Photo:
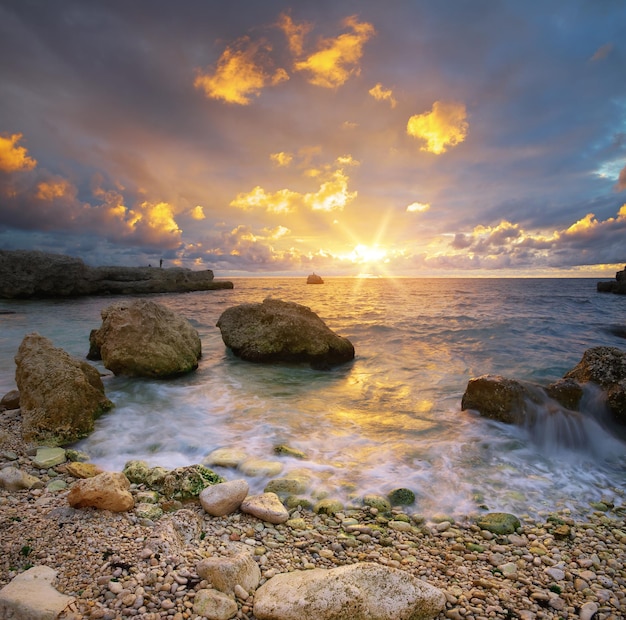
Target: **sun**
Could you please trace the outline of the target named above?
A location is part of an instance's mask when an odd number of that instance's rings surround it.
[[[388,251],[382,248],[377,245],[369,246],[362,244],[358,244],[354,249],[347,257],[351,261],[356,264],[364,265],[372,263],[379,263],[384,262],[387,257]]]

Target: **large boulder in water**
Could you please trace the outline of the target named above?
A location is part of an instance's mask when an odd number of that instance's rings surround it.
[[[148,300],[136,300],[131,302],[118,302],[102,310],[102,326],[91,333],[89,359],[102,359],[104,366],[117,375],[163,378],[181,375],[196,369],[201,355],[201,343],[198,333],[186,319],[176,314],[164,306]]]
[[[626,425],[626,352],[614,347],[596,347],[586,350],[577,366],[566,374],[565,378],[582,383],[590,382],[600,386],[606,394],[606,402],[615,420],[621,424]]]
[[[16,367],[16,382],[19,389],[24,440],[53,445],[62,445],[74,442],[86,436],[93,431],[95,419],[114,405],[104,396],[104,387],[98,371],[85,361],[72,357],[62,349],[54,347],[50,340],[36,333],[31,333],[24,338],[15,357]]]
[[[354,348],[349,340],[331,331],[319,317],[307,307],[296,303],[273,299],[267,299],[260,303],[247,303],[227,309],[220,317],[217,323],[225,345],[231,349],[235,355],[252,362],[308,362],[315,368],[323,368],[349,361],[354,358]]]

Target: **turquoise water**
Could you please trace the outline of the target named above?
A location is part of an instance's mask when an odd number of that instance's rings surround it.
[[[413,511],[428,514],[443,512],[459,515],[475,512],[479,506],[528,514],[568,507],[575,512],[606,495],[621,504],[626,478],[626,444],[594,422],[584,429],[584,439],[575,449],[565,446],[559,420],[548,415],[545,428],[532,432],[482,419],[473,412],[461,412],[460,401],[469,378],[488,373],[548,384],[576,365],[587,348],[602,345],[626,348],[626,341],[615,332],[616,326],[626,327],[626,297],[596,293],[596,280],[576,279],[372,279],[327,278],[325,285],[306,285],[305,279],[249,279],[235,279],[235,289],[152,297],[188,318],[202,337],[203,357],[196,373],[169,382],[105,377],[105,390],[117,407],[98,421],[96,431],[78,446],[105,468],[120,470],[128,459],[146,459],[150,464],[171,467],[199,462],[216,447],[240,448],[253,457],[282,461],[284,473],[305,467],[312,477],[311,496],[327,495],[348,501],[369,492],[384,493],[399,486],[412,488],[419,497]],[[226,308],[243,302],[260,301],[269,296],[308,305],[336,332],[351,339],[356,351],[355,361],[326,372],[295,365],[256,365],[236,359],[224,346],[216,322]],[[100,326],[100,313],[114,298],[88,298],[64,301],[0,301],[0,318],[0,393],[15,387],[13,357],[24,335],[35,330],[75,356],[86,356],[90,329]],[[284,443],[304,451],[307,460],[274,456],[273,446]],[[262,491],[269,478],[248,478],[253,491]],[[243,476],[236,470],[219,470],[228,480]]]

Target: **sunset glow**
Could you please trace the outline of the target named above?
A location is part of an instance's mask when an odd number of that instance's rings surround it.
[[[13,61],[3,64],[0,86],[0,248],[34,249],[80,256],[89,264],[164,264],[211,268],[218,274],[304,275],[314,270],[326,276],[372,273],[394,276],[505,275],[611,275],[626,262],[626,139],[625,40],[618,26],[626,22],[626,6],[587,4],[574,13],[567,3],[523,9],[513,1],[473,7],[471,14],[445,5],[358,3],[358,13],[345,8],[242,1],[235,12],[217,3],[187,2],[156,7],[142,0],[122,6],[62,0],[35,8],[26,2],[0,6],[0,53]]]

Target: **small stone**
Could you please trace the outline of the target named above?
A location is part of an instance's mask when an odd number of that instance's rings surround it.
[[[544,572],[548,575],[555,581],[562,581],[565,577],[565,572],[559,568],[551,567],[547,567]]]
[[[274,447],[274,453],[278,455],[284,456],[288,456],[302,460],[307,458],[304,452],[298,449],[282,444],[281,444]]]
[[[385,498],[381,496],[373,494],[368,494],[363,497],[363,502],[365,505],[376,509],[380,512],[389,512],[391,509],[391,505],[389,501]]]
[[[513,515],[508,513],[488,513],[476,519],[476,525],[480,528],[491,532],[498,535],[513,534],[521,525],[519,519]]]
[[[92,463],[78,462],[68,462],[65,468],[68,474],[75,478],[84,479],[89,478],[104,472],[99,467]]]
[[[37,449],[36,455],[33,459],[33,464],[40,469],[47,469],[65,462],[66,458],[65,450],[63,448],[53,447],[41,447]]]
[[[592,601],[588,601],[581,606],[579,614],[579,620],[592,620],[593,616],[597,613],[598,609],[598,605]]]
[[[232,598],[223,593],[213,589],[201,589],[195,594],[193,605],[193,611],[196,616],[204,617],[208,620],[228,620],[237,614],[238,609],[237,604]]]
[[[60,479],[56,479],[49,482],[46,488],[50,492],[57,492],[66,489],[68,485],[64,480]]]
[[[158,520],[163,514],[162,508],[157,504],[145,502],[142,502],[135,505],[134,511],[138,518],[144,519],[148,519],[152,521]]]
[[[389,521],[388,526],[391,529],[398,531],[408,532],[413,530],[413,526],[408,522],[396,520],[391,520],[393,521]]]
[[[29,489],[43,488],[43,483],[40,479],[12,466],[10,466],[0,470],[0,488],[3,488],[9,491],[15,491]]]
[[[264,493],[259,495],[249,496],[241,503],[241,511],[273,524],[278,524],[286,522],[289,518],[289,513],[275,493]]]

